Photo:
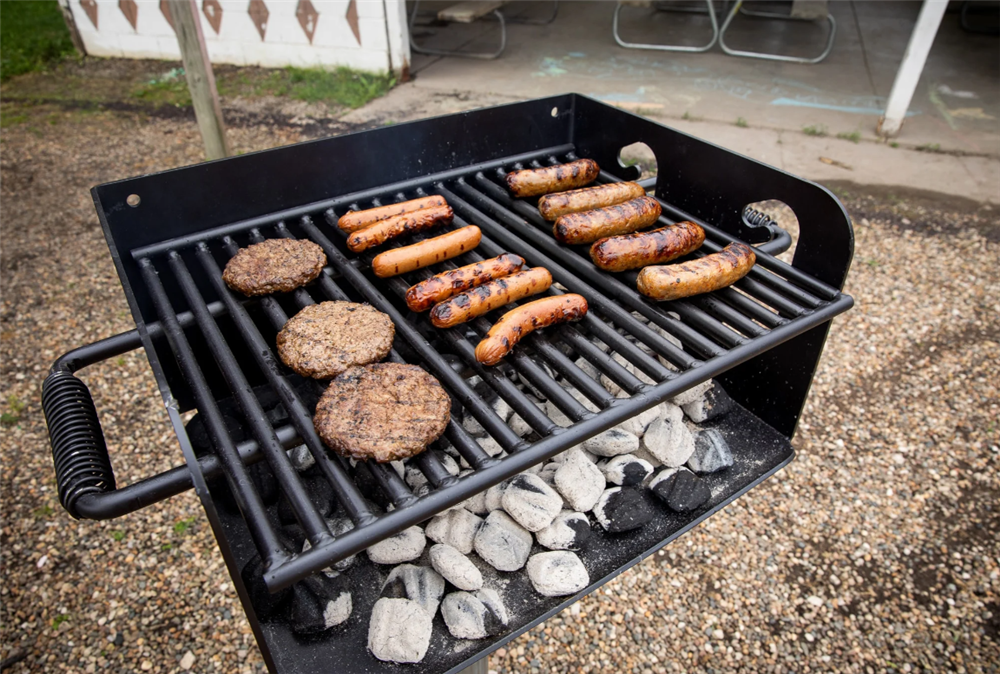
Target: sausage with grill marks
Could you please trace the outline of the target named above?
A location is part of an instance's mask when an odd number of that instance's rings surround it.
[[[553,234],[558,241],[568,244],[578,244],[591,243],[605,237],[630,233],[649,226],[656,222],[662,212],[658,200],[648,196],[641,197],[619,204],[584,212],[562,215],[556,219],[553,229]]]
[[[567,294],[543,298],[527,303],[508,312],[490,329],[487,335],[476,347],[475,356],[478,361],[486,365],[494,365],[511,352],[513,348],[521,339],[535,330],[559,323],[579,320],[588,312],[588,305],[585,298],[577,294]]]
[[[708,255],[698,259],[678,264],[646,267],[639,272],[637,280],[637,288],[642,294],[657,300],[675,300],[728,287],[749,273],[756,260],[753,250],[745,244],[735,242],[728,245],[717,253]]]
[[[434,195],[360,211],[350,211],[339,218],[338,227],[349,234],[391,217],[427,208],[443,206],[447,205],[446,199],[439,195]]]
[[[649,231],[601,239],[594,243],[590,250],[590,255],[595,265],[606,271],[617,272],[668,262],[698,249],[705,240],[705,232],[701,227],[689,221],[684,221],[673,225]]]
[[[431,311],[430,316],[433,325],[439,328],[452,327],[482,315],[492,310],[531,295],[543,292],[551,286],[552,278],[548,270],[539,267],[517,273],[490,282],[457,295],[436,305]]]
[[[590,159],[581,159],[569,163],[537,169],[529,169],[511,172],[506,175],[506,182],[509,190],[517,197],[526,197],[564,191],[582,187],[594,181],[599,173],[599,168],[596,162]]]
[[[381,278],[391,277],[426,267],[430,265],[450,259],[476,248],[481,240],[481,230],[475,225],[465,227],[407,246],[383,252],[376,256],[372,262],[373,273]]]
[[[347,247],[355,253],[359,253],[405,234],[418,233],[443,224],[450,224],[453,219],[453,212],[450,206],[445,205],[420,210],[391,217],[354,232],[347,239]]]
[[[554,194],[549,194],[541,197],[538,202],[538,209],[543,218],[549,221],[554,221],[561,215],[586,211],[622,203],[646,195],[645,188],[634,182],[621,182],[590,187]]]
[[[420,282],[409,288],[405,296],[407,305],[413,312],[421,312],[459,293],[519,271],[524,263],[523,257],[503,252],[500,256],[444,272]]]

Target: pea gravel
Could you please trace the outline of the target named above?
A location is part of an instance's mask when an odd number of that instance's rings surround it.
[[[1000,397],[996,365],[1000,358],[1000,233],[996,212],[978,205],[855,190],[843,196],[856,225],[857,251],[848,287],[858,306],[835,322],[795,441],[800,456],[789,468],[674,544],[490,657],[490,668],[498,673],[575,672],[835,672],[996,671],[1000,660]],[[190,492],[130,516],[104,523],[72,521],[59,506],[39,399],[41,381],[51,361],[64,350],[134,327],[87,191],[96,183],[200,161],[199,136],[191,120],[101,112],[19,125],[4,131],[0,153],[3,222],[0,404],[6,414],[0,433],[2,532],[0,543],[0,658],[15,661],[5,672],[260,672],[264,665],[197,499]],[[137,351],[82,371],[95,396],[121,486],[182,461],[145,358]],[[302,128],[252,123],[229,128],[234,151],[255,150],[302,140]]]

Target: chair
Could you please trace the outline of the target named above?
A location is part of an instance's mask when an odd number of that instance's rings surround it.
[[[506,48],[506,23],[514,23],[532,25],[544,25],[553,22],[558,12],[558,0],[554,0],[552,13],[548,18],[539,20],[531,19],[505,19],[499,8],[507,4],[506,0],[475,1],[460,2],[437,13],[437,20],[452,23],[470,23],[491,14],[499,21],[501,31],[500,45],[497,51],[488,53],[478,52],[465,52],[457,50],[440,50],[422,47],[413,39],[414,29],[419,7],[419,0],[414,0],[409,22],[410,46],[414,52],[428,55],[453,56],[490,60],[498,58]]]
[[[713,47],[720,35],[716,14],[711,0],[704,0],[708,11],[684,7],[670,7],[667,3],[657,2],[655,6],[657,11],[668,11],[692,13],[707,13],[711,21],[713,32],[712,38],[705,46],[692,46],[661,44],[650,44],[626,42],[619,34],[619,15],[623,6],[646,7],[651,6],[651,2],[639,0],[620,0],[617,4],[613,18],[613,35],[616,42],[623,48],[656,50],[678,52],[705,52]]]
[[[728,55],[776,61],[809,64],[819,63],[827,57],[832,50],[836,31],[836,22],[828,10],[827,0],[793,0],[790,14],[745,9],[744,0],[737,0],[728,15],[721,29],[718,40],[721,48]],[[788,21],[817,21],[825,19],[829,25],[829,35],[823,51],[817,56],[813,58],[800,57],[733,49],[727,46],[724,40],[726,32],[737,13],[752,17]]]

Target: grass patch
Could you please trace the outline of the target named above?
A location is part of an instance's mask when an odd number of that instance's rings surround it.
[[[37,520],[44,519],[51,517],[55,512],[53,508],[49,505],[45,505],[41,507],[36,509],[32,512],[32,516]]]
[[[13,425],[20,421],[20,416],[26,407],[26,403],[20,400],[15,396],[11,395],[8,399],[9,410],[0,414],[0,424],[7,425]]]
[[[748,121],[741,117],[738,117],[735,123],[736,126],[742,128],[748,128]]]
[[[899,147],[899,143],[894,141],[889,143],[890,147],[894,148],[898,148]]]
[[[178,535],[184,535],[187,531],[193,527],[195,520],[194,516],[187,519],[181,520],[176,523],[173,528],[174,533]]]
[[[174,105],[180,107],[188,107],[192,105],[190,94],[183,68],[175,68],[160,76],[136,86],[130,96],[155,105]]]
[[[58,61],[67,55],[76,52],[56,0],[35,0],[18,2],[0,2],[0,82],[16,75],[44,69],[50,64]]]
[[[359,72],[343,67],[330,71],[315,69],[290,68],[287,71],[289,95],[295,98],[309,102],[331,102],[353,108],[358,108],[370,101],[387,93],[395,83],[395,78],[389,74],[372,74]]]
[[[923,152],[938,153],[941,151],[939,143],[929,143],[923,145],[917,146],[915,149],[918,151]]]
[[[5,128],[26,122],[29,118],[27,114],[22,113],[20,114],[4,114],[0,115],[0,128]]]
[[[822,125],[816,125],[814,126],[807,126],[802,129],[803,133],[808,136],[823,137],[827,136],[827,128]]]
[[[123,530],[112,530],[109,534],[112,539],[116,542],[120,542],[124,539],[126,535]]]
[[[848,140],[856,144],[860,141],[861,137],[861,133],[857,130],[856,130],[849,133],[843,132],[837,134],[837,138],[840,139]]]
[[[58,630],[61,624],[69,620],[70,616],[66,614],[59,614],[52,622],[52,630]]]

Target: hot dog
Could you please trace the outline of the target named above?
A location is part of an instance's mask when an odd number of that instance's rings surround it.
[[[607,271],[615,272],[668,262],[698,249],[705,240],[705,232],[701,227],[691,222],[684,221],[677,224],[649,231],[601,239],[594,243],[590,250],[590,256],[597,266]]]
[[[347,239],[347,247],[354,252],[359,253],[369,248],[381,245],[387,241],[407,233],[418,233],[442,224],[450,224],[453,219],[453,212],[450,206],[445,205],[420,210],[391,217],[354,232]]]
[[[546,220],[553,221],[562,215],[595,209],[622,203],[645,195],[645,189],[636,183],[632,182],[622,182],[602,185],[542,196],[538,202],[538,208],[540,213]]]
[[[478,361],[486,365],[494,365],[507,355],[522,338],[535,330],[558,323],[579,320],[588,312],[588,305],[585,298],[576,294],[567,294],[558,296],[547,297],[527,303],[508,312],[490,329],[487,335],[476,347],[475,356]]]
[[[694,260],[678,264],[646,267],[639,272],[637,280],[637,288],[643,294],[657,300],[674,300],[720,289],[731,285],[746,275],[754,265],[756,259],[753,250],[745,244],[735,242],[728,245],[719,252]]]
[[[342,230],[348,233],[352,233],[378,222],[394,216],[428,208],[448,205],[443,196],[433,195],[398,203],[360,211],[350,211],[339,218],[338,225]]]
[[[475,248],[481,240],[481,230],[476,226],[468,226],[410,245],[381,253],[372,260],[372,268],[375,275],[384,278],[394,276],[416,270],[457,256]]]
[[[563,243],[574,244],[591,243],[601,238],[633,232],[655,223],[662,211],[658,200],[648,196],[642,196],[627,202],[580,213],[572,213],[558,217],[553,228],[553,233],[556,239]]]
[[[581,159],[569,163],[537,169],[530,169],[511,172],[506,175],[507,188],[517,197],[526,197],[564,191],[584,186],[595,180],[599,173],[599,167],[595,161],[588,159]]]
[[[509,253],[504,253],[497,257],[438,274],[433,277],[420,282],[408,289],[405,297],[407,305],[414,312],[425,311],[435,304],[443,301],[457,294],[491,281],[507,276],[520,270],[524,262],[523,258]]]
[[[492,310],[528,296],[543,292],[549,288],[552,282],[551,274],[545,268],[537,267],[530,270],[516,273],[490,282],[457,295],[436,305],[431,311],[430,316],[433,325],[439,328],[452,327],[482,315]]]

